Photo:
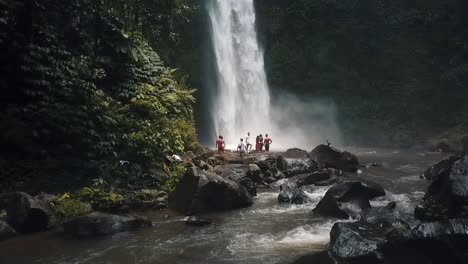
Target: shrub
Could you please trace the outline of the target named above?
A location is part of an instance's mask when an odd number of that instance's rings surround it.
[[[76,198],[71,196],[68,192],[62,195],[62,196],[55,200],[50,202],[50,204],[54,212],[54,216],[51,220],[50,227],[56,227],[62,224],[65,220],[83,215],[91,212],[92,210],[90,205],[82,202]]]

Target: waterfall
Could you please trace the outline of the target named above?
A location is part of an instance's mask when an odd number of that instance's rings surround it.
[[[228,146],[236,145],[241,137],[245,137],[247,132],[251,132],[251,144],[257,134],[269,133],[270,125],[270,95],[264,68],[264,59],[263,52],[258,43],[255,26],[256,18],[253,0],[209,0],[208,7],[214,51],[217,76],[213,76],[217,81],[214,104],[212,108],[212,114],[217,135],[223,135]]]

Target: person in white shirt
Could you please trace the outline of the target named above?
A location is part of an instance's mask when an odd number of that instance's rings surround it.
[[[241,158],[242,157],[244,156],[246,152],[246,148],[247,148],[244,142],[243,143],[243,139],[241,137],[240,142],[238,145],[237,150],[240,154]]]
[[[250,131],[249,133],[248,131],[247,136],[245,139],[246,148],[246,152],[249,153],[249,150],[250,152],[252,148],[252,144],[250,142]]]

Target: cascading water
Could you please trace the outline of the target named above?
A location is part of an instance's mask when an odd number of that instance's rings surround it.
[[[252,132],[252,137],[261,133],[268,133],[271,128],[270,121],[270,96],[264,66],[263,52],[258,44],[255,23],[256,19],[253,0],[209,0],[208,9],[212,30],[212,38],[217,70],[217,89],[213,115],[216,134],[223,135],[227,144],[232,145],[238,142],[240,137],[244,137],[248,131]]]

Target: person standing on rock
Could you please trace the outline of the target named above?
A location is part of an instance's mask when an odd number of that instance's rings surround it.
[[[259,151],[259,143],[260,145],[259,141],[260,135],[257,135],[256,140],[256,151]]]
[[[259,137],[259,151],[263,151],[264,141],[262,134],[260,134]]]
[[[249,146],[250,148],[250,152],[252,148],[252,144],[250,144],[250,131],[249,133],[248,131],[247,136],[245,139],[246,148],[246,152],[249,153]]]
[[[216,141],[216,146],[217,148],[219,153],[224,153],[225,145],[225,143],[223,138],[220,134],[218,138]]]
[[[243,157],[245,155],[247,147],[246,147],[245,143],[244,143],[242,138],[241,137],[240,142],[238,145],[237,150],[240,154],[240,157]]]
[[[265,149],[268,153],[269,152],[270,146],[271,142],[272,144],[272,139],[270,138],[269,137],[267,133],[264,140]]]

